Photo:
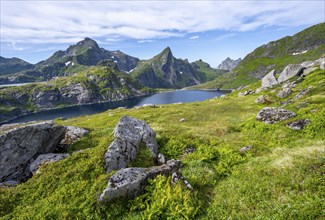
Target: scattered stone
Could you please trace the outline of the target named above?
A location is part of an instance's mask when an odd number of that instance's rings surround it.
[[[293,122],[287,123],[287,127],[288,127],[294,130],[299,130],[303,129],[306,125],[310,123],[310,120],[308,119],[301,119],[303,120],[298,120]]]
[[[181,122],[185,122],[187,120],[185,118],[181,118],[180,121]]]
[[[0,158],[1,162],[0,171],[0,182],[4,182],[9,180],[22,181],[26,181],[31,175],[28,165],[40,154],[52,152],[56,149],[59,143],[65,135],[66,128],[63,126],[55,126],[52,120],[34,124],[23,125],[17,128],[5,131],[0,136],[0,152],[1,156]]]
[[[228,96],[224,94],[220,96],[220,99],[226,99],[227,97]]]
[[[268,88],[264,87],[259,87],[261,88],[257,88],[255,91],[255,93],[259,93],[266,90]]]
[[[271,124],[288,119],[289,118],[295,117],[296,115],[294,112],[280,108],[274,107],[265,107],[258,113],[256,119],[265,123]]]
[[[153,104],[143,104],[143,107],[147,107],[156,108],[157,106]]]
[[[279,103],[283,106],[285,106],[296,100],[301,98],[307,94],[310,90],[312,87],[309,87],[305,89],[300,91],[295,97],[290,99],[285,102],[284,102]]]
[[[278,81],[275,76],[276,71],[275,70],[271,70],[273,71],[270,71],[267,75],[262,78],[262,88],[270,87],[274,85],[278,84]]]
[[[20,183],[18,181],[11,180],[4,182],[0,183],[0,188],[5,188],[14,187],[18,185]]]
[[[117,124],[114,130],[114,135],[115,139],[110,145],[107,151],[104,156],[105,165],[105,169],[107,173],[111,172],[112,170],[116,170],[127,167],[129,163],[135,159],[141,143],[144,143],[151,152],[153,157],[157,159],[158,146],[155,138],[156,134],[153,129],[152,129],[143,121],[133,118],[127,116],[123,116]]]
[[[268,95],[262,95],[258,97],[255,101],[255,103],[260,104],[267,104],[272,103],[272,101]]]
[[[190,184],[182,174],[181,172],[177,171],[178,172],[173,172],[171,181],[173,185],[174,184],[176,184],[180,179],[186,187],[191,190],[193,190],[193,188]]]
[[[196,152],[197,150],[195,147],[191,146],[187,146],[184,152],[184,155],[188,155],[188,154]]]
[[[162,153],[159,153],[157,159],[158,166],[159,165],[161,165],[166,163],[167,161],[165,157]]]
[[[247,151],[251,150],[252,146],[253,145],[248,145],[250,146],[246,146],[242,148],[240,148],[239,152],[240,150],[240,154],[246,154]]]
[[[64,146],[69,145],[80,139],[90,131],[87,130],[82,128],[71,126],[67,126],[66,129],[66,131],[64,139],[61,140],[60,145]]]
[[[179,169],[181,165],[181,161],[177,160],[168,160],[167,163],[160,166],[156,166],[148,168],[128,168],[122,169],[109,178],[107,187],[99,197],[99,202],[103,203],[104,202],[109,202],[115,199],[120,198],[125,198],[129,199],[133,198],[143,192],[144,189],[149,179],[152,179],[159,175],[169,175],[175,172]]]
[[[281,73],[278,79],[278,82],[281,83],[288,80],[289,79],[295,76],[300,76],[302,75],[305,68],[306,67],[303,67],[299,64],[288,64]]]
[[[114,114],[115,113],[111,112],[107,115],[112,116],[114,116]]]
[[[277,95],[276,96],[283,99],[284,98],[285,98],[291,94],[292,92],[293,91],[289,88],[285,88],[281,90],[277,93]]]
[[[41,165],[46,164],[52,163],[66,158],[70,155],[68,154],[58,154],[50,153],[48,154],[42,154],[37,157],[36,160],[31,163],[30,168],[29,168],[32,173],[33,174],[37,173]]]
[[[256,93],[252,90],[250,89],[243,92],[239,92],[238,94],[238,97],[242,97],[245,96]]]

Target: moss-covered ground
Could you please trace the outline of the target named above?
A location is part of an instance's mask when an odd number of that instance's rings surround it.
[[[282,87],[278,86],[263,92],[243,97],[236,97],[239,91],[228,94],[226,98],[217,98],[197,103],[163,105],[156,108],[148,107],[137,109],[122,109],[110,110],[104,113],[65,120],[57,120],[56,124],[79,126],[90,130],[89,134],[69,148],[68,152],[85,149],[61,161],[43,166],[40,173],[15,188],[0,188],[0,219],[323,219],[325,207],[325,183],[324,179],[325,167],[325,71],[317,70],[309,75],[293,89],[293,94],[282,101],[275,95]],[[194,188],[193,193],[180,184],[173,186],[167,177],[160,177],[150,183],[144,194],[132,200],[122,200],[109,204],[98,204],[97,198],[106,186],[108,177],[113,174],[104,173],[103,156],[113,138],[113,130],[117,122],[124,115],[135,117],[145,121],[156,131],[160,150],[169,158],[182,159],[183,165],[181,171]],[[267,105],[255,103],[255,99],[262,94],[268,94],[272,102],[269,106],[279,106],[279,102],[287,100],[309,86],[313,86],[307,95],[284,107],[297,113],[297,117],[274,124],[265,124],[255,120],[257,112]],[[285,126],[287,122],[306,117],[312,122],[302,130],[292,130]],[[143,157],[132,165],[139,166],[147,166],[152,164]],[[252,149],[245,155],[239,154],[239,148],[252,144]],[[186,156],[182,156],[185,148],[192,145],[197,151]],[[256,89],[261,83],[255,83],[244,89]],[[185,118],[185,122],[180,122],[180,118]]]

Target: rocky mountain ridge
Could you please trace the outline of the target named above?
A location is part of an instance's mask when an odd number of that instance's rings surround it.
[[[219,64],[217,68],[219,69],[231,71],[243,60],[240,58],[236,60],[230,59],[232,58],[227,57],[226,59],[221,62],[221,64]]]
[[[15,71],[13,64],[6,67],[10,70],[10,75],[0,77],[0,84],[21,83],[26,82],[45,81],[50,80],[56,77],[68,76],[96,65],[100,62],[105,60],[109,60],[115,63],[121,71],[127,72],[134,68],[138,64],[139,59],[128,55],[118,50],[116,51],[110,51],[99,47],[96,41],[89,38],[86,38],[74,45],[69,46],[65,51],[56,51],[51,57],[32,66],[28,70],[24,69],[20,69],[20,72]],[[0,59],[0,65],[4,62]]]

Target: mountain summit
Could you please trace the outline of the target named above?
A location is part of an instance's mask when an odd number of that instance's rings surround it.
[[[170,48],[166,47],[162,52],[155,56],[151,59],[139,62],[139,63],[135,69],[131,74],[132,77],[138,80],[140,84],[153,88],[181,88],[187,86],[199,84],[201,80],[200,76],[187,60],[178,59],[174,57]]]
[[[231,71],[241,62],[241,58],[240,58],[236,60],[230,59],[232,58],[227,57],[217,68],[219,69]]]

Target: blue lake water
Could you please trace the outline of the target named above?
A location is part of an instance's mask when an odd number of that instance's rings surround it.
[[[48,110],[27,115],[22,116],[8,122],[6,123],[17,123],[34,121],[39,120],[51,120],[57,118],[62,117],[66,119],[83,115],[89,115],[99,113],[107,110],[116,108],[121,107],[132,108],[136,106],[141,106],[145,104],[169,104],[183,102],[191,102],[202,101],[228,93],[224,91],[219,91],[211,90],[213,91],[191,90],[179,90],[177,91],[160,93],[141,97],[134,98],[126,100],[92,104],[88,105],[83,105],[67,107],[59,109]]]

